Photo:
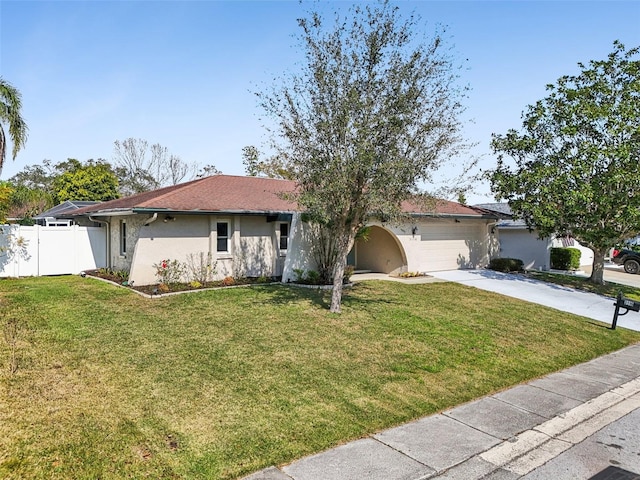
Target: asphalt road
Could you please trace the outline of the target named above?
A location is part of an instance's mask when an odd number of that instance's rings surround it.
[[[640,434],[637,427],[640,422],[640,410],[636,409],[627,415],[611,423],[603,429],[590,436],[580,443],[567,450],[549,462],[521,478],[525,480],[572,479],[581,480],[590,478],[608,467],[616,467],[626,472],[628,476],[622,476],[619,471],[617,476],[609,476],[605,477],[614,480],[635,479],[640,473]],[[635,475],[629,475],[632,471]]]

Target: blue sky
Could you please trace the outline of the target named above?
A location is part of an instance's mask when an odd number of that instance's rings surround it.
[[[290,70],[303,58],[294,38],[298,31],[296,20],[313,4],[294,1],[62,1],[0,0],[0,75],[23,93],[23,114],[29,126],[29,140],[15,161],[7,159],[0,178],[7,179],[25,167],[49,159],[55,163],[69,158],[113,160],[113,141],[134,137],[161,144],[187,162],[216,165],[224,174],[243,174],[242,146],[263,144],[266,138],[254,92]],[[482,156],[480,166],[488,170],[496,164],[489,147],[491,134],[519,127],[524,107],[545,96],[545,86],[563,75],[578,73],[577,63],[606,57],[617,38],[629,48],[640,45],[640,1],[396,1],[404,13],[419,12],[428,34],[436,24],[447,25],[450,43],[465,66],[460,78],[471,87],[466,116],[475,122],[464,129],[467,140],[479,143],[471,153]],[[470,204],[492,199],[487,185],[481,184],[467,196]],[[323,10],[350,5],[346,2],[321,2],[315,5]],[[455,160],[443,169],[447,177],[459,171]]]

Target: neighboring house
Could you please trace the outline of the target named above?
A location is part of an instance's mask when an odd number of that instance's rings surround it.
[[[474,206],[494,213],[501,218],[495,227],[498,233],[499,249],[499,258],[516,258],[523,261],[525,269],[550,270],[550,251],[552,247],[573,247],[581,250],[580,265],[591,265],[593,261],[593,251],[571,238],[549,237],[540,238],[536,230],[530,228],[521,220],[514,219],[511,209],[507,203],[488,203]]]
[[[72,220],[66,217],[71,213],[82,208],[102,203],[97,201],[70,201],[68,200],[51,208],[33,217],[37,225],[48,226],[67,226],[71,225]]]
[[[129,280],[138,285],[157,283],[154,265],[168,259],[184,262],[190,254],[211,253],[217,267],[217,279],[226,276],[283,276],[283,282],[293,278],[293,269],[314,269],[309,250],[308,230],[295,203],[285,196],[295,190],[295,182],[267,178],[216,175],[83,208],[69,214],[79,222],[99,222],[108,229],[108,260],[110,269],[130,271]],[[490,213],[451,202],[442,201],[428,211],[406,203],[402,207],[409,216],[400,226],[371,221],[369,241],[357,243],[350,257],[351,262],[357,269],[394,274],[409,271],[420,272],[486,266],[494,248],[491,231],[497,217]]]

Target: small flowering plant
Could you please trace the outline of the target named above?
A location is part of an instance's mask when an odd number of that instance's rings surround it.
[[[163,259],[159,263],[152,265],[154,266],[159,283],[164,284],[172,284],[181,282],[186,269],[183,264],[177,260]]]

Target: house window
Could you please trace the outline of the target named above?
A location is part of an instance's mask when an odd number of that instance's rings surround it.
[[[289,224],[287,223],[280,223],[279,226],[279,246],[280,250],[284,250],[285,252],[288,248],[289,232]]]
[[[120,254],[121,256],[125,256],[127,252],[126,226],[126,221],[121,219],[120,224]]]
[[[217,222],[217,252],[229,252],[228,244],[229,244],[229,222]]]

